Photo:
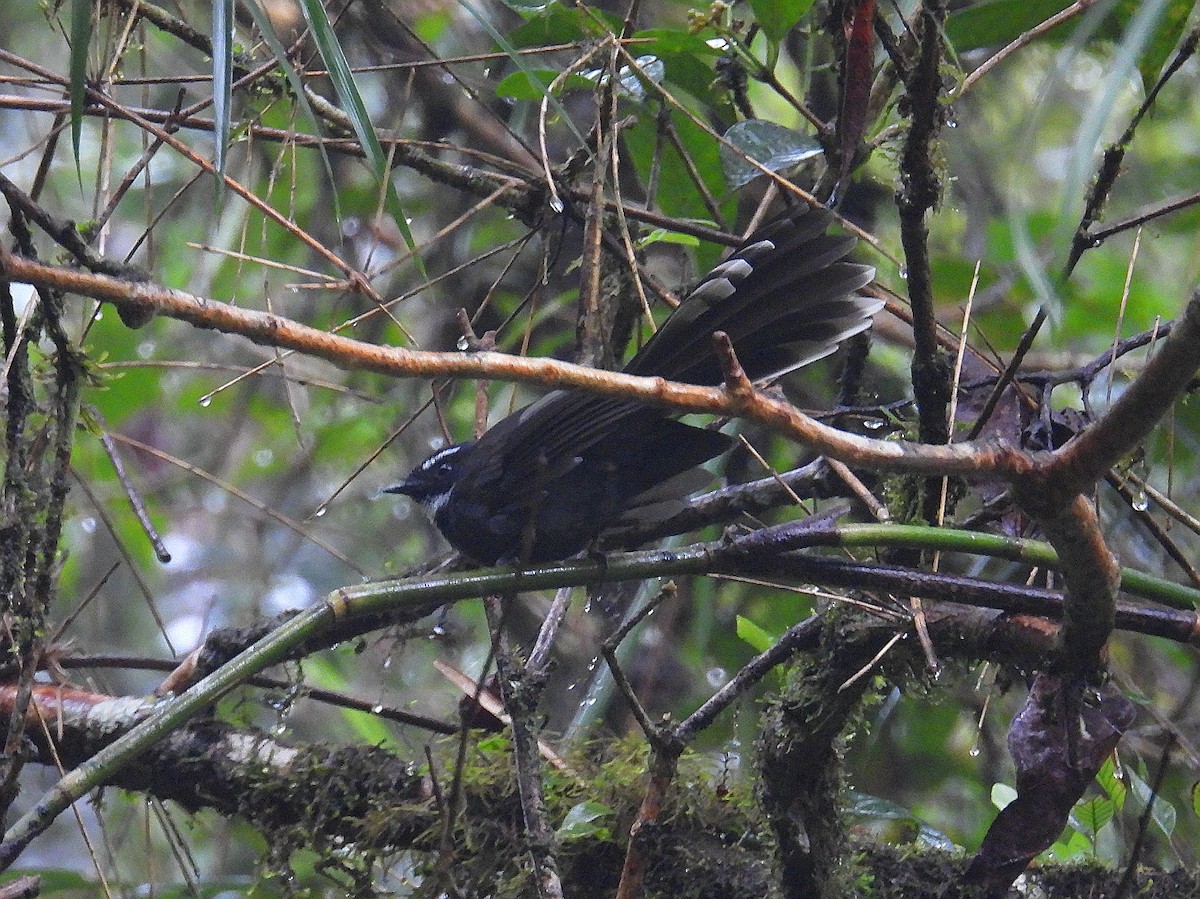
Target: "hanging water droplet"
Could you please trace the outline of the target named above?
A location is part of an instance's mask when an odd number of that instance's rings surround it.
[[[908,276],[908,270],[906,265],[901,265],[898,272],[899,276],[902,280],[907,280]]]
[[[981,755],[981,749],[977,742],[970,747],[969,752],[969,756],[973,757],[977,757]]]
[[[459,351],[464,352],[468,351],[470,348],[470,340],[465,336],[461,336],[456,343],[456,347]]]
[[[562,213],[565,207],[563,201],[556,195],[551,197],[549,205],[555,213]]]
[[[864,427],[870,430],[879,430],[885,426],[884,420],[880,419],[868,419],[864,421]]]
[[[328,512],[328,507],[322,504],[313,514],[313,518],[319,518],[324,516]]]
[[[371,712],[376,715],[381,714],[384,710],[384,706],[381,704],[376,704],[371,707]]]
[[[1132,507],[1135,511],[1144,512],[1148,509],[1149,501],[1146,491],[1142,490],[1134,498],[1132,502]]]
[[[200,398],[198,402],[202,408],[207,408],[211,405],[212,399],[212,394],[206,395]]]

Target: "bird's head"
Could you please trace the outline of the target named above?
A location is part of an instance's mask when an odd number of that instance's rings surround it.
[[[406,495],[425,507],[431,515],[436,513],[449,498],[450,492],[461,476],[465,464],[474,446],[474,441],[449,446],[436,451],[413,469],[403,481],[385,488],[382,492]]]

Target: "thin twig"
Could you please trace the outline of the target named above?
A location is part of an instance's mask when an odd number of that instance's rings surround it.
[[[1000,63],[1022,48],[1027,46],[1058,25],[1082,13],[1095,4],[1098,0],[1079,0],[1020,35],[988,59],[967,76],[950,97],[951,102],[957,101],[964,95],[981,79]]]

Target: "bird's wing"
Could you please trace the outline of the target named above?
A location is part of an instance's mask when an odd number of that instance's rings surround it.
[[[699,384],[719,384],[720,372],[711,345],[711,333],[721,329],[730,335],[744,369],[755,380],[778,376],[833,352],[842,340],[867,328],[881,302],[855,293],[875,276],[872,267],[842,261],[856,242],[850,236],[825,234],[833,219],[825,209],[797,206],[762,228],[706,276],[624,369],[629,374],[654,375]],[[661,412],[637,402],[558,389],[498,423],[482,437],[458,489],[486,491],[498,502],[508,502],[508,494],[528,485],[561,478],[618,430],[640,433],[665,419]]]

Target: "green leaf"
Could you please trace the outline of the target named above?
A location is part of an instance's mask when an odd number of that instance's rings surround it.
[[[54,869],[40,867],[32,869],[11,869],[6,872],[6,880],[13,879],[23,876],[37,876],[41,882],[41,891],[35,895],[50,896],[71,891],[68,895],[84,896],[90,893],[95,894],[96,884],[77,872],[63,869]]]
[[[1157,23],[1138,60],[1137,65],[1145,90],[1149,91],[1156,82],[1161,71],[1177,45],[1195,5],[1194,0],[1167,0],[1159,14]],[[1122,0],[1114,16],[1132,19],[1139,6],[1138,0]]]
[[[295,99],[315,131],[319,131],[320,125],[305,92],[303,82],[274,31],[269,18],[262,8],[258,0],[246,0],[245,5],[254,21],[259,33],[286,77]],[[322,142],[317,148],[330,185],[335,183],[331,162],[325,146]],[[333,197],[335,218],[340,220],[342,216],[338,191],[330,191]]]
[[[478,10],[466,0],[460,0],[461,5],[474,17],[497,44],[508,56],[512,64],[519,70],[526,73],[531,72],[521,55],[508,39],[496,29],[488,16]],[[578,130],[572,118],[553,95],[543,91],[549,105],[573,134],[581,146],[588,147],[588,142]],[[530,83],[537,84],[537,79],[533,78]],[[306,0],[306,2],[316,2],[316,0]]]
[[[749,0],[756,20],[768,38],[776,43],[781,42],[792,28],[800,21],[813,5],[813,0]]]
[[[1091,855],[1094,848],[1092,841],[1085,835],[1075,830],[1068,828],[1060,838],[1046,851],[1045,857],[1062,862],[1076,860]]]
[[[948,39],[959,53],[982,47],[998,47],[1006,44],[1070,5],[1066,0],[992,0],[968,6],[949,15],[946,30]],[[1154,0],[1155,10],[1142,0],[1120,0],[1101,22],[1094,22],[1096,37],[1119,42],[1139,10],[1143,10],[1154,20],[1151,34],[1145,42],[1136,63],[1146,89],[1150,89],[1179,41],[1195,5],[1194,0]],[[1039,39],[1057,42],[1073,32],[1080,19],[1076,17],[1045,33]]]
[[[1115,813],[1115,803],[1107,797],[1093,797],[1076,804],[1069,817],[1071,825],[1077,830],[1094,840],[1102,828],[1111,821]]]
[[[1173,833],[1177,822],[1178,814],[1173,804],[1163,798],[1162,794],[1154,795],[1150,786],[1145,780],[1132,770],[1128,770],[1127,775],[1130,782],[1130,790],[1135,797],[1140,808],[1144,809],[1149,802],[1153,801],[1153,806],[1151,810],[1151,818],[1165,836],[1170,837]]]
[[[507,736],[500,734],[494,734],[480,740],[476,745],[477,750],[483,753],[496,754],[507,754],[511,749],[511,743]]]
[[[339,98],[371,166],[379,177],[385,177],[387,161],[354,79],[347,59],[320,0],[303,0],[301,7],[306,22]]]
[[[914,821],[915,817],[912,811],[892,801],[873,795],[851,790],[847,792],[848,803],[846,809],[848,813],[861,816],[887,820]]]
[[[673,146],[668,145],[662,154],[657,195],[652,201],[664,215],[696,220],[711,219],[712,215]],[[679,110],[671,110],[669,115],[683,149],[687,152],[711,195],[721,198],[726,192],[716,140]],[[640,116],[633,127],[624,132],[633,162],[642,178],[648,178],[657,152],[661,151],[657,122],[653,116]],[[697,261],[703,270],[711,261],[700,257]]]
[[[1103,764],[1096,776],[1096,780],[1108,797],[1114,801],[1117,810],[1122,809],[1128,792],[1125,785],[1117,775],[1115,760],[1111,755]],[[1133,774],[1127,770],[1126,774]]]
[[[341,46],[320,0],[303,0],[301,7],[305,19],[340,100],[370,164],[387,191],[389,210],[408,247],[419,267],[423,268],[408,221],[408,216],[399,201],[389,176],[388,161],[366,109]]]
[[[983,47],[1002,46],[1069,6],[1071,0],[992,0],[970,5],[949,15],[946,24],[946,35],[955,50],[960,53]],[[1047,34],[1066,33],[1058,28]],[[1069,29],[1073,23],[1065,23],[1060,29]]]
[[[212,59],[215,142],[214,166],[219,177],[225,172],[227,148],[230,134],[234,17],[233,0],[214,0],[212,14]],[[216,177],[215,182],[218,204],[223,193],[224,178]]]
[[[849,814],[876,819],[908,822],[917,826],[917,842],[929,847],[951,852],[957,848],[951,839],[939,831],[921,821],[912,811],[889,800],[850,789],[847,793],[848,804],[846,810]]]
[[[1012,786],[1001,783],[996,783],[992,786],[990,797],[993,804],[997,809],[1002,810],[1013,801],[1017,798],[1017,791]]]
[[[83,113],[86,98],[88,49],[92,31],[92,0],[72,0],[70,22],[71,44],[70,48],[69,79],[70,117],[72,143],[79,181],[82,187],[80,149]]]
[[[556,832],[556,837],[563,842],[571,842],[589,838],[607,839],[612,831],[598,822],[613,815],[612,809],[600,803],[592,801],[585,801],[574,806],[568,811],[562,823]]]
[[[699,239],[693,235],[658,228],[649,232],[638,241],[639,246],[644,247],[656,243],[665,243],[697,248],[700,244]]]
[[[588,12],[595,12],[577,7],[569,8],[559,4],[553,4],[540,13],[507,34],[508,41],[515,48],[539,47],[567,43],[602,36],[595,20]]]
[[[413,31],[419,39],[427,43],[435,43],[446,34],[453,23],[452,7],[446,7],[418,16],[412,24]]]
[[[539,100],[550,90],[555,79],[562,73],[558,70],[546,69],[537,69],[511,73],[496,85],[496,93],[499,97],[517,100]],[[594,90],[595,82],[581,74],[572,74],[561,80],[553,92],[559,95],[570,89]]]
[[[750,619],[739,615],[736,623],[737,636],[759,653],[764,652],[772,647],[778,639],[778,635],[773,634]],[[786,674],[785,669],[781,666],[776,668],[774,674],[779,687],[782,688],[786,682]]]
[[[724,138],[769,170],[775,172],[783,170],[820,154],[823,150],[816,141],[794,130],[765,120],[754,119],[737,123],[728,129]],[[758,167],[752,165],[745,159],[721,144],[720,150],[723,166],[730,189],[735,190],[744,186],[763,173]]]
[[[749,619],[739,615],[736,620],[736,629],[738,637],[748,644],[757,652],[763,652],[773,646],[778,636],[773,635]]]
[[[678,53],[685,53],[701,56],[717,57],[722,54],[705,40],[697,35],[682,31],[665,29],[649,29],[636,32],[633,37],[639,43],[633,44],[639,53],[658,55]]]
[[[349,733],[357,742],[378,746],[391,739],[391,732],[386,722],[377,715],[350,709],[341,709],[342,716],[348,727]],[[306,679],[314,685],[331,691],[348,693],[353,691],[353,686],[333,660],[326,657],[314,657],[306,660],[304,668]]]

